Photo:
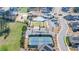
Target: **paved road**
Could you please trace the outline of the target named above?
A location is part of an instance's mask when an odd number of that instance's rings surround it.
[[[67,51],[68,49],[69,48],[65,45],[64,40],[64,38],[66,34],[68,27],[67,23],[66,22],[62,17],[60,20],[61,24],[59,25],[61,25],[61,29],[59,33],[58,32],[58,37],[60,46],[60,50],[63,51]]]
[[[68,48],[64,43],[64,38],[66,34],[68,27],[66,20],[62,18],[64,17],[60,16],[62,17],[59,16],[58,17],[61,27],[60,31],[57,36],[58,47],[60,51],[67,51],[68,49]],[[55,12],[58,14],[62,14],[61,9],[62,8],[55,8],[55,9],[54,13]]]

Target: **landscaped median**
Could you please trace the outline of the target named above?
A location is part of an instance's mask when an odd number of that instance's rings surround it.
[[[70,47],[73,45],[70,43],[69,37],[67,36],[65,37],[64,38],[64,42],[66,46],[68,46],[70,51],[75,51],[75,48]]]
[[[8,37],[6,39],[2,39],[4,40],[3,44],[0,44],[0,50],[3,51],[16,51],[20,50],[20,42],[22,35],[22,29],[25,24],[24,23],[12,22],[10,23],[8,23],[9,29],[10,27],[10,32]],[[4,44],[4,42],[5,42],[5,43]]]
[[[67,35],[65,38],[64,36],[64,41],[65,45],[68,45],[69,47],[70,43],[69,38]]]

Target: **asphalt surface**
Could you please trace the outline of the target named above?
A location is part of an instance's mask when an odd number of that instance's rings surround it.
[[[58,32],[58,37],[60,46],[60,50],[63,51],[67,51],[68,49],[69,48],[65,45],[64,40],[64,38],[66,34],[68,27],[67,23],[66,22],[63,18],[59,19],[61,20],[61,29],[59,33]]]
[[[66,46],[64,42],[64,38],[66,34],[68,27],[66,20],[62,17],[64,16],[58,16],[58,17],[60,24],[61,28],[59,34],[58,32],[57,39],[58,47],[60,51],[68,51],[68,47]],[[55,8],[55,9],[54,13],[55,12],[58,14],[64,14],[61,10],[61,8],[57,8],[59,7]]]

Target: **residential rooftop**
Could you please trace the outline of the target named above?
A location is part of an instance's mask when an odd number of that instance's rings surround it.
[[[79,36],[70,36],[70,42],[74,44],[79,44]]]
[[[79,31],[79,22],[71,22],[70,25],[72,29],[73,32],[75,32]]]

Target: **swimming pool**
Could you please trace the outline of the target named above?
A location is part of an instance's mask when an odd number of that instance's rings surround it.
[[[32,48],[37,48],[39,46],[37,45],[44,44],[53,44],[53,40],[51,35],[29,35],[29,47]]]

